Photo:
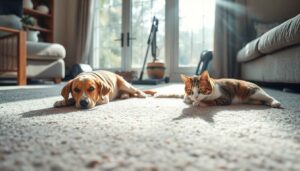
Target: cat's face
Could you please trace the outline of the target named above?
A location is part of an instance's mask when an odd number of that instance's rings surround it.
[[[181,75],[181,79],[182,79],[185,85],[185,93],[189,96],[190,96],[192,100],[201,100],[208,96],[212,93],[213,86],[211,82],[211,80],[207,71],[205,71],[200,76],[196,76],[188,77],[190,76]]]

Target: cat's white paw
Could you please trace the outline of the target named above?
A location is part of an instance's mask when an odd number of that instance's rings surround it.
[[[201,107],[207,107],[208,105],[204,103],[200,102],[199,105]]]
[[[189,105],[193,103],[193,101],[189,98],[185,96],[184,99],[184,103],[185,103]]]
[[[199,102],[197,101],[195,101],[191,104],[194,106],[199,106]]]
[[[202,101],[195,101],[191,104],[194,106],[202,107],[206,107],[207,105],[206,104],[201,102]]]

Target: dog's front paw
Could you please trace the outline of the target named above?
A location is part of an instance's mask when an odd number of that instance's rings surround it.
[[[272,103],[271,101],[269,105],[273,108],[282,108],[280,102],[276,100],[273,100]]]
[[[60,100],[62,101],[56,101],[53,106],[57,108],[66,106],[66,104],[64,100]]]
[[[130,95],[128,93],[124,93],[120,95],[120,99],[126,99],[130,98]]]

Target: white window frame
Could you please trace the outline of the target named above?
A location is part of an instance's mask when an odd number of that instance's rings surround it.
[[[166,34],[165,32],[166,38],[166,62],[167,70],[166,72],[169,76],[171,81],[180,81],[180,76],[181,74],[192,75],[195,73],[196,67],[179,67],[179,0],[167,0],[166,3]]]

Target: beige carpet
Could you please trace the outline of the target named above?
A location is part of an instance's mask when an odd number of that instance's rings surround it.
[[[296,94],[267,89],[269,93],[283,103],[284,109],[274,109],[263,106],[238,105],[223,107],[216,107],[196,108],[185,105],[181,99],[157,99],[152,97],[145,99],[134,99],[114,101],[106,105],[96,107],[92,110],[77,110],[72,107],[57,109],[52,108],[54,101],[61,99],[59,93],[61,86],[53,86],[48,87],[13,89],[0,89],[0,170],[50,170],[54,171],[67,170],[204,170],[276,170],[280,171],[287,170],[300,170],[300,94]],[[158,89],[160,90],[167,89],[171,92],[180,93],[183,89],[182,85],[172,85]]]

